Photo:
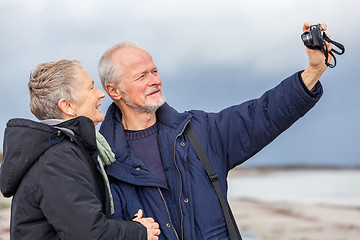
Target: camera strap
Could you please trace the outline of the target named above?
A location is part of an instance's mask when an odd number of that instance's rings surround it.
[[[320,47],[308,47],[312,49],[319,49],[324,53],[325,57],[325,63],[328,67],[333,68],[336,66],[336,58],[334,54],[340,55],[344,54],[345,50],[344,46],[342,44],[332,40],[327,36],[325,32],[323,32],[323,39],[329,43],[333,44],[333,46],[335,46],[341,50],[341,52],[338,51],[333,48],[329,51],[327,46],[325,43],[320,45]],[[330,54],[334,60],[334,64],[329,63],[328,60],[328,55]],[[323,40],[319,38],[319,42],[323,42]]]
[[[216,193],[222,209],[227,227],[229,235],[230,240],[242,240],[242,238],[236,223],[233,215],[222,192],[218,176],[214,172],[212,168],[211,164],[203,147],[198,137],[193,129],[190,123],[186,126],[185,133],[189,139],[199,158],[202,163],[214,189]]]

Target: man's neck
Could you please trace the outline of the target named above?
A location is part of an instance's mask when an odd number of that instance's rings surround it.
[[[122,123],[124,127],[124,129],[129,130],[133,130],[133,131],[146,129],[150,127],[156,123],[156,114],[154,113],[142,113],[136,110],[137,109],[129,108],[125,107],[125,108],[121,107],[120,109],[122,113]]]

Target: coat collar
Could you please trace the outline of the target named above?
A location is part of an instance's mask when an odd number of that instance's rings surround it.
[[[153,176],[145,165],[141,160],[137,159],[130,149],[126,139],[124,129],[121,120],[122,115],[121,112],[115,103],[112,103],[108,109],[104,121],[101,125],[100,132],[105,137],[115,154],[116,161],[114,163],[107,167],[107,173],[111,176],[128,183],[136,185],[147,186],[165,187],[158,179]],[[191,117],[189,113],[179,113],[166,103],[158,109],[156,113],[160,131],[165,128],[169,131],[170,136],[175,136],[181,133],[186,123]]]
[[[4,195],[11,196],[15,193],[24,175],[45,151],[61,142],[65,140],[65,135],[72,139],[84,148],[89,156],[96,156],[97,150],[95,136],[95,128],[93,122],[89,119],[85,117],[79,117],[54,125],[50,125],[40,122],[19,118],[10,120],[5,131],[4,142],[4,157],[2,167],[0,173],[0,188]],[[68,131],[64,131],[64,129],[68,129]]]

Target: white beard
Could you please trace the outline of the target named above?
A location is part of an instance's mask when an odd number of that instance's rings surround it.
[[[165,99],[163,95],[162,95],[160,100],[158,102],[152,103],[147,103],[146,101],[144,106],[140,106],[136,104],[129,100],[129,97],[127,92],[123,90],[122,91],[125,95],[123,99],[123,100],[126,105],[133,108],[137,110],[138,112],[143,113],[151,114],[156,112],[158,108],[162,106],[165,102]],[[156,87],[158,88],[153,88],[148,90],[144,95],[147,96],[147,95],[155,90],[159,89],[161,87]]]

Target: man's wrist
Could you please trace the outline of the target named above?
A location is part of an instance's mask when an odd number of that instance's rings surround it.
[[[303,88],[308,94],[310,96],[316,98],[320,95],[319,94],[321,95],[321,83],[318,81],[315,85],[310,91],[304,83],[302,79],[301,74],[305,71],[300,71],[299,73],[298,71],[298,75],[299,81],[301,84]]]
[[[310,91],[314,88],[316,84],[319,80],[322,75],[325,71],[327,67],[325,66],[327,65],[316,67],[314,67],[310,65],[301,73],[301,77],[303,82],[309,91]]]

